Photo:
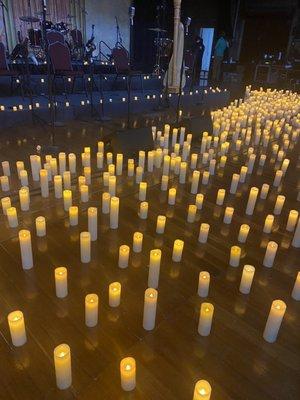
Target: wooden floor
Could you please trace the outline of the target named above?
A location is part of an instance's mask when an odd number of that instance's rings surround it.
[[[120,198],[120,224],[117,230],[109,230],[109,218],[100,213],[103,188],[101,173],[93,177],[90,202],[82,205],[78,199],[78,190],[74,180],[74,203],[80,205],[79,227],[70,227],[62,202],[55,199],[51,189],[50,198],[42,200],[37,190],[32,191],[30,212],[20,212],[15,184],[11,197],[18,210],[20,225],[14,229],[8,227],[6,217],[0,215],[0,400],[78,399],[87,400],[192,400],[195,381],[206,378],[213,387],[211,400],[296,400],[300,398],[300,304],[290,296],[300,264],[300,250],[291,247],[292,234],[285,230],[288,211],[300,208],[296,199],[300,184],[299,143],[288,153],[291,163],[281,191],[287,199],[281,216],[276,217],[273,232],[269,235],[261,233],[265,216],[273,211],[277,190],[272,189],[266,201],[259,200],[253,216],[248,218],[244,212],[250,187],[272,182],[276,166],[272,160],[266,164],[263,170],[255,168],[253,173],[239,189],[236,195],[227,195],[224,207],[215,206],[216,192],[221,187],[229,188],[232,172],[238,172],[247,155],[230,153],[225,170],[218,170],[208,186],[199,187],[205,195],[203,211],[198,211],[196,223],[186,223],[187,206],[195,202],[195,196],[190,194],[190,182],[182,185],[173,177],[169,185],[178,189],[176,206],[167,206],[167,193],[160,191],[160,171],[145,174],[148,185],[149,216],[147,220],[140,220],[137,214],[139,203],[137,195],[138,187],[133,178],[118,177],[117,194]],[[1,134],[0,161],[25,159],[28,168],[28,155],[38,143],[46,143],[43,127],[27,128],[21,127]],[[149,251],[154,248],[162,248],[162,263],[160,279],[156,329],[150,333],[142,329],[143,296],[147,285]],[[202,269],[211,273],[211,287],[208,299],[216,307],[211,335],[205,338],[198,335],[197,326],[201,300],[197,295],[198,274]],[[57,141],[71,151],[79,153],[84,145],[91,145],[95,156],[97,140],[101,137],[99,126],[75,124],[59,132]],[[72,349],[73,383],[71,390],[61,391],[56,390],[53,361],[53,348],[63,342],[68,343]],[[92,244],[92,262],[86,265],[80,263],[79,246],[79,233],[87,228],[87,206],[99,206],[99,222],[98,241]],[[287,304],[287,311],[276,343],[270,344],[263,340],[262,334],[272,300],[283,299]],[[26,322],[28,341],[22,348],[12,347],[6,315],[17,308],[23,310]],[[124,393],[120,388],[119,363],[124,356],[135,356],[137,364],[137,389],[131,393]],[[31,230],[33,239],[34,269],[22,271],[17,234],[23,226]],[[132,235],[136,230],[144,233],[143,251],[139,254],[131,254],[129,268],[118,269],[118,249],[121,244],[132,245]],[[84,296],[93,292],[100,296],[100,321],[96,328],[87,328],[84,323]],[[243,222],[252,226],[247,243],[242,245],[242,258],[240,267],[234,268],[228,265],[230,246],[237,244],[238,229]],[[67,266],[69,274],[69,296],[65,299],[58,299],[55,295],[53,271],[56,266]],[[251,295],[241,295],[238,290],[243,265],[248,263],[257,267]],[[111,309],[108,305],[108,284],[119,280],[122,284],[122,300],[119,308]],[[276,240],[279,247],[274,267],[269,269],[261,266],[268,239]],[[185,244],[182,263],[171,262],[173,240],[184,239]],[[47,238],[39,238],[35,236],[34,221],[39,214],[47,218]],[[207,245],[197,241],[200,222],[209,222],[211,228]],[[166,231],[164,235],[155,234],[157,214],[167,215]],[[235,212],[232,223],[227,226],[222,223],[225,205],[234,206]]]

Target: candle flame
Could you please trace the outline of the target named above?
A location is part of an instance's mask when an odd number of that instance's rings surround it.
[[[131,365],[130,364],[126,364],[125,367],[125,368],[126,371],[130,371],[131,369]]]
[[[202,396],[206,395],[207,393],[205,389],[204,388],[200,388],[199,390],[199,394]]]

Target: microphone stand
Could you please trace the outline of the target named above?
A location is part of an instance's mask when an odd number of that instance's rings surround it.
[[[130,8],[129,6],[130,27],[130,34],[129,41],[130,39],[129,48],[129,74],[127,78],[127,128],[130,129],[131,103],[131,74],[130,74],[133,62],[132,58],[133,52],[133,30],[134,22],[135,8],[131,6]]]

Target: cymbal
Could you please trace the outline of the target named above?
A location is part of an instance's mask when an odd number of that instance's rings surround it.
[[[166,30],[159,28],[148,28],[149,31],[158,32],[168,32]]]
[[[21,16],[19,19],[24,22],[33,23],[41,22],[40,21],[40,19],[36,17],[30,16]]]

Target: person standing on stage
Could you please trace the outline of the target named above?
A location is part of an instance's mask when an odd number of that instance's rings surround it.
[[[192,86],[198,86],[200,81],[200,75],[202,67],[202,62],[203,54],[205,50],[205,45],[204,47],[203,39],[199,36],[197,36],[195,41],[192,47],[193,59],[193,71]]]
[[[217,82],[219,82],[221,74],[221,69],[225,51],[229,46],[227,41],[225,37],[225,32],[221,32],[221,34],[219,38],[216,43],[214,51],[214,57],[212,71],[212,81]]]

